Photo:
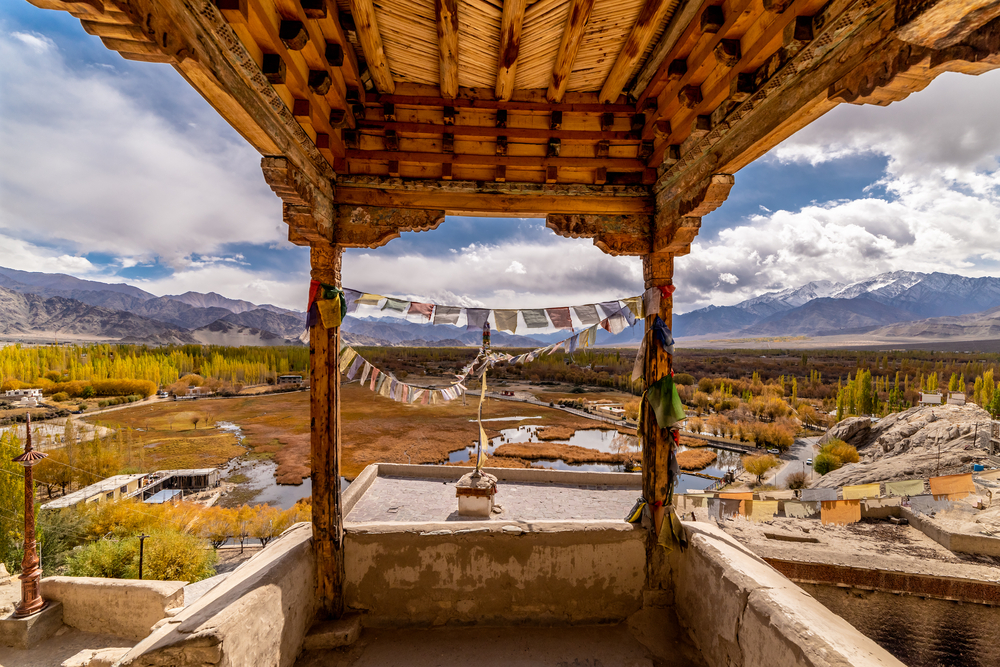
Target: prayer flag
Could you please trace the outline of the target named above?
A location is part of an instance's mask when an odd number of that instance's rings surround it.
[[[603,302],[599,303],[600,307],[604,312],[606,318],[610,317],[617,313],[621,310],[621,304],[617,301],[612,301],[610,302]]]
[[[360,382],[363,386],[366,382],[373,367],[369,362],[365,361],[361,379],[360,378]]]
[[[587,305],[573,307],[573,310],[583,326],[588,327],[599,323],[601,318],[598,315],[596,306],[592,304]]]
[[[562,307],[558,308],[551,308],[544,310],[551,320],[554,327],[558,329],[568,329],[572,330],[572,321],[569,307]]]
[[[859,499],[850,499],[846,500],[823,501],[821,507],[821,523],[825,525],[846,525],[856,523],[861,520],[861,508]]]
[[[487,321],[491,311],[488,309],[467,308],[466,310],[467,316],[467,330],[482,330],[483,326]]]
[[[437,306],[434,312],[434,316],[433,323],[436,325],[456,325],[462,310],[460,307],[442,306]]]
[[[384,297],[380,295],[367,293],[363,293],[361,297],[356,300],[356,305],[370,305],[374,306],[378,304]]]
[[[880,496],[880,483],[871,483],[869,484],[845,486],[842,489],[842,495],[845,500],[850,499],[875,498]]]
[[[409,308],[407,315],[409,316],[413,316],[413,320],[425,322],[430,321],[434,308],[434,304],[411,302]]]
[[[753,521],[769,521],[773,519],[778,510],[778,500],[751,500],[746,502],[747,506],[747,517]]]
[[[545,328],[550,325],[543,309],[533,309],[529,310],[521,310],[527,328],[532,329]]]
[[[342,322],[342,314],[343,306],[341,298],[338,293],[334,298],[328,299],[321,299],[316,302],[317,309],[319,311],[322,323],[325,328],[332,328],[339,327]]]
[[[362,296],[362,292],[356,290],[344,289],[344,292],[347,309],[346,313],[354,313],[357,309],[358,303],[358,299]]]
[[[575,352],[578,346],[579,340],[581,334],[578,334],[568,339],[567,350],[570,354],[571,353]]]
[[[801,501],[836,501],[838,497],[838,490],[835,488],[813,488],[811,489],[803,489],[801,493]]]
[[[356,356],[348,371],[347,376],[349,380],[353,380],[364,363],[364,359],[359,356]]]
[[[924,480],[906,480],[900,481],[886,482],[886,493],[890,496],[916,496],[924,493],[925,484]]]
[[[494,315],[497,329],[501,331],[507,331],[513,334],[516,330],[518,317],[518,310],[494,310]]]
[[[342,351],[339,366],[340,373],[344,373],[357,355],[357,352],[352,348],[349,347]]]
[[[384,373],[380,373],[378,377],[375,381],[374,388],[375,393],[380,394],[385,383],[387,377]]]
[[[631,297],[623,300],[623,302],[635,318],[641,318],[644,316],[643,307],[643,297],[639,296]]]
[[[373,366],[372,373],[370,379],[370,383],[369,390],[374,392],[376,389],[377,378],[381,373],[381,371]]]
[[[601,322],[601,326],[613,335],[620,333],[625,329],[627,325],[626,318],[619,312]]]
[[[667,428],[686,417],[675,385],[671,376],[667,375],[651,385],[646,392],[646,399],[653,410],[659,428]]]
[[[631,377],[632,381],[637,381],[643,376],[644,370],[644,362],[646,351],[647,336],[644,336],[638,350]]]
[[[400,312],[407,312],[410,302],[406,301],[389,298],[387,298],[386,301],[381,310],[390,310]]]
[[[935,477],[929,479],[930,490],[932,495],[943,495],[954,496],[953,500],[977,492],[974,484],[971,473],[960,474]]]

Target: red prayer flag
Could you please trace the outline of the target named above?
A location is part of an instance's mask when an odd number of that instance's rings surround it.
[[[434,304],[411,302],[408,312],[408,315],[413,315],[415,314],[421,316],[426,321],[430,321],[434,308]]]
[[[547,308],[546,312],[555,328],[559,329],[573,329],[571,316],[569,307]]]

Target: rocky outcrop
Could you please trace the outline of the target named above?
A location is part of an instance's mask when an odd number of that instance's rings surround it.
[[[828,430],[819,441],[821,445],[826,443],[831,440],[838,439],[857,447],[866,442],[871,430],[871,419],[868,417],[852,417],[839,422]]]
[[[973,404],[923,406],[890,415],[871,425],[866,435],[862,435],[863,429],[856,427],[854,439],[848,442],[857,446],[861,459],[858,463],[847,465],[822,477],[813,486],[827,488],[855,484],[901,479],[920,478],[964,472],[970,464],[985,461],[987,454],[991,418],[985,410]],[[829,431],[835,434],[844,421]],[[848,432],[846,425],[841,432]]]

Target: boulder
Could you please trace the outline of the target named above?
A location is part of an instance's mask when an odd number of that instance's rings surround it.
[[[827,488],[848,485],[907,479],[926,479],[932,476],[966,472],[971,464],[985,462],[987,454],[991,418],[987,412],[974,404],[958,405],[943,405],[921,406],[887,416],[871,426],[866,432],[856,429],[853,441],[836,435],[856,446],[861,457],[859,463],[847,465],[822,477],[812,486]],[[848,419],[829,430],[835,434]],[[846,428],[838,432],[847,432]]]
[[[872,420],[868,417],[852,417],[843,420],[830,428],[824,436],[820,439],[819,444],[822,445],[834,439],[839,439],[858,448],[867,438],[871,429]]]

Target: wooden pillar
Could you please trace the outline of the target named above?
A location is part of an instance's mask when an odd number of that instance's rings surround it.
[[[642,462],[643,494],[652,510],[655,529],[647,536],[647,589],[661,588],[664,579],[661,575],[662,549],[657,546],[658,531],[664,515],[663,506],[667,500],[670,482],[669,475],[669,457],[673,442],[667,438],[667,431],[659,428],[654,414],[647,402],[642,403]],[[658,314],[670,328],[672,321],[672,299],[664,297],[660,301],[660,312],[647,314],[645,320],[646,338],[646,351],[644,367],[644,378],[647,387],[672,371],[672,359],[652,338],[650,331]],[[672,285],[674,255],[667,252],[657,252],[643,255],[643,269],[645,289]]]
[[[338,359],[340,344],[340,328],[326,329],[317,317],[310,329],[311,472],[312,497],[313,544],[316,557],[316,578],[320,615],[338,619],[343,613],[344,560],[343,555],[343,518],[340,487],[340,461],[341,457],[339,374]],[[311,278],[322,283],[341,286],[342,247],[321,241],[311,244]]]

